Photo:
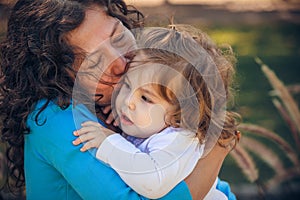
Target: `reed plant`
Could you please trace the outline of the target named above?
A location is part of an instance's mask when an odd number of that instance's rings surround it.
[[[293,95],[300,92],[300,84],[296,84],[291,86],[286,86],[268,66],[262,62],[260,58],[255,58],[256,63],[260,65],[262,71],[270,83],[273,89],[270,93],[271,99],[275,107],[281,115],[282,119],[289,129],[284,133],[280,134],[274,131],[256,124],[244,123],[239,124],[239,128],[243,135],[238,145],[230,154],[242,170],[243,173],[249,181],[249,182],[257,184],[260,195],[264,195],[269,189],[273,188],[280,187],[280,184],[291,181],[296,178],[300,178],[300,167],[299,163],[300,145],[299,135],[300,133],[300,114],[298,105]],[[260,178],[260,171],[253,155],[258,157],[271,168],[273,169],[274,173],[271,178],[265,180]],[[267,140],[277,146],[280,150],[289,160],[291,164],[287,166],[284,159],[269,145],[264,141]],[[290,134],[293,139],[292,143],[287,141],[287,134]]]

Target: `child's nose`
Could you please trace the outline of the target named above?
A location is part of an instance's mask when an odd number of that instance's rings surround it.
[[[126,103],[126,104],[130,110],[135,110],[136,108],[134,101],[134,94],[130,94],[127,96]]]
[[[130,103],[128,106],[130,110],[135,110],[136,106],[134,105],[136,104]]]

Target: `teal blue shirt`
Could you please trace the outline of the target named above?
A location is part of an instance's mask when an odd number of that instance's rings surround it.
[[[25,158],[24,164],[26,185],[26,195],[28,200],[40,199],[75,200],[79,199],[92,200],[122,200],[147,199],[139,195],[126,185],[114,170],[96,159],[90,152],[80,153],[80,146],[75,146],[71,143],[76,137],[71,133],[79,128],[81,123],[88,120],[96,120],[95,116],[83,105],[78,105],[74,109],[72,105],[64,110],[60,109],[57,105],[51,102],[39,116],[37,125],[35,119],[39,109],[46,101],[41,101],[36,105],[36,110],[29,115],[27,122],[30,132],[25,138],[24,154]],[[181,181],[169,194],[162,198],[165,200],[188,200],[192,199],[186,183]]]
[[[125,200],[148,199],[138,194],[125,184],[119,176],[113,169],[96,159],[92,152],[80,152],[80,146],[75,146],[71,143],[75,138],[72,133],[75,130],[79,129],[81,123],[90,120],[97,121],[97,118],[84,105],[78,105],[74,108],[71,104],[67,109],[63,110],[51,101],[44,111],[39,114],[38,121],[38,125],[35,121],[35,117],[46,101],[41,101],[36,105],[36,109],[28,116],[27,125],[30,129],[30,133],[25,135],[24,154],[25,158],[24,163],[26,186],[26,196],[28,200],[48,200],[77,200],[81,199],[90,200]],[[183,180],[161,200],[191,200],[192,198],[185,182]],[[217,188],[227,196],[229,200],[235,200],[235,196],[230,190],[229,185],[225,182],[219,180]]]

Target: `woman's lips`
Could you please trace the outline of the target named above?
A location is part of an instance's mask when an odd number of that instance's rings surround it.
[[[124,125],[133,125],[133,123],[126,115],[122,114],[120,118],[120,122]]]

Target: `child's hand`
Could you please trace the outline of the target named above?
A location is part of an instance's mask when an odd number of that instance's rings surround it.
[[[91,121],[87,121],[82,124],[82,128],[78,130],[73,132],[74,135],[79,137],[73,141],[74,146],[75,145],[78,145],[84,142],[86,142],[85,143],[81,149],[79,150],[83,152],[84,152],[92,148],[98,148],[107,136],[108,136],[115,133],[114,132],[106,128],[105,128],[100,124],[96,122]]]
[[[113,112],[110,110],[112,109],[111,106],[107,106],[103,108],[102,111],[104,114],[109,114],[105,122],[108,124],[114,124],[112,125],[117,127],[119,125],[119,121],[118,118],[114,118]]]

